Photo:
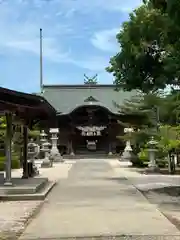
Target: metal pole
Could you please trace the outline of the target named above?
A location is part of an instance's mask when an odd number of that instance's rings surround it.
[[[11,171],[11,166],[12,156],[11,152],[12,138],[12,113],[8,112],[7,114],[6,112],[6,126],[7,124],[6,129],[6,165],[5,176],[5,180],[4,185],[8,186],[12,186]]]
[[[42,51],[42,30],[40,27],[40,90],[42,94],[43,88],[43,66]]]

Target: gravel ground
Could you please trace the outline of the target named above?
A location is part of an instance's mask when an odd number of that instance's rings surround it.
[[[54,238],[30,238],[25,240],[178,240],[180,239],[179,236],[165,236],[155,235],[157,236],[150,235],[146,236],[140,235],[142,236],[132,235],[127,235],[125,236],[101,236],[95,237],[97,236],[88,237],[84,237],[68,238],[64,237]]]
[[[11,239],[15,240],[22,232],[26,226],[26,225],[28,221],[40,208],[42,201],[23,201],[19,202],[17,201],[14,201],[10,202],[0,202],[0,239]]]

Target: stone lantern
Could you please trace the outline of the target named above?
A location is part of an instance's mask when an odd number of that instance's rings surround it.
[[[44,154],[44,158],[42,163],[41,166],[41,167],[46,168],[52,167],[52,161],[50,159],[50,148],[51,144],[46,140],[47,141],[43,143],[42,146],[41,150]]]
[[[43,163],[42,161],[41,167],[47,168],[48,167],[52,167],[52,161],[50,161],[49,154],[50,156],[49,152],[50,154],[50,145],[52,145],[48,142],[47,137],[47,135],[43,129],[40,135],[41,149],[42,150],[40,150],[44,158],[43,159]]]
[[[47,140],[47,135],[43,129],[40,134],[40,144],[41,148],[40,146],[40,151],[42,154],[41,153],[41,158],[44,158],[44,150],[41,149],[43,149],[43,145]]]
[[[28,151],[27,154],[28,158],[28,162],[31,162],[32,163],[33,173],[31,174],[36,175],[40,174],[39,173],[37,166],[35,164],[35,158],[38,154],[39,153],[39,149],[37,144],[33,142],[33,139],[31,139],[27,146]]]
[[[55,162],[62,162],[63,160],[63,159],[57,147],[57,143],[59,130],[58,128],[51,128],[50,131],[51,135],[51,139],[52,145],[51,152],[50,152],[52,160]]]
[[[147,143],[148,145],[149,161],[148,167],[148,171],[153,172],[158,171],[159,169],[156,163],[156,154],[158,150],[157,151],[157,146],[158,142],[154,140],[154,137],[151,137],[151,140]]]

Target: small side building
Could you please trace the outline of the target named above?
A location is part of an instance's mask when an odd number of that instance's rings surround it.
[[[53,123],[51,123],[49,127],[55,127],[59,128],[59,138],[58,145],[61,153],[73,155],[78,154],[86,154],[90,152],[109,154],[114,153],[118,153],[124,149],[124,142],[117,139],[117,136],[124,135],[124,127],[119,124],[117,120],[124,121],[129,117],[129,120],[134,120],[129,116],[125,116],[121,113],[121,109],[117,106],[122,106],[125,100],[127,100],[137,94],[136,90],[131,92],[120,91],[116,91],[114,85],[86,84],[80,85],[43,85],[43,97],[55,108],[57,113],[56,118]]]

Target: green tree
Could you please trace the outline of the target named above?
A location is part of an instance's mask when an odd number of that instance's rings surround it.
[[[166,70],[166,59],[168,53],[166,49],[167,45],[167,30],[166,32],[168,17],[164,14],[158,9],[153,8],[148,5],[149,4],[145,4],[140,7],[130,14],[129,21],[123,23],[122,29],[117,35],[117,40],[120,46],[120,52],[114,56],[110,60],[110,65],[107,69],[107,71],[113,73],[115,80],[115,84],[120,88],[127,90],[138,89],[146,93],[157,91],[159,89],[164,89],[166,85],[172,83],[172,79],[169,74]]]
[[[180,120],[180,90],[171,89],[171,92],[164,97],[163,100],[163,105],[161,109],[161,122],[164,124],[172,125],[175,126],[179,124]]]
[[[162,103],[163,102],[160,94],[141,94],[138,96],[133,97],[129,100],[125,101],[123,105],[121,106],[116,106],[121,109],[121,113],[125,116],[132,116],[130,117],[126,117],[124,122],[120,122],[120,125],[122,125],[125,127],[133,127],[134,131],[130,134],[125,134],[121,136],[116,137],[125,141],[130,139],[132,146],[133,144],[135,152],[139,152],[140,148],[144,147],[147,142],[152,135],[157,136],[157,131],[159,126],[160,120],[160,114],[159,109]],[[132,123],[132,119],[134,120]]]
[[[146,3],[150,5],[155,9],[159,10],[164,15],[168,18],[166,30],[168,46],[166,51],[168,51],[168,54],[166,60],[166,71],[168,71],[174,81],[175,84],[180,85],[180,64],[179,66],[180,58],[180,23],[179,25],[180,19],[180,1],[178,0],[146,0]],[[164,30],[165,29],[160,30],[163,32]]]
[[[4,116],[1,116],[0,119],[0,141],[3,142],[4,142],[4,139],[6,127],[6,120]]]

